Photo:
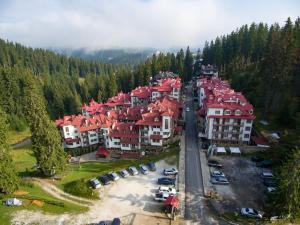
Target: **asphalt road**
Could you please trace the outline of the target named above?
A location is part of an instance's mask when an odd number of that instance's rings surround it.
[[[186,137],[185,143],[186,147],[185,162],[185,181],[186,195],[185,218],[192,221],[207,225],[214,224],[227,224],[222,221],[219,221],[209,203],[209,200],[205,199],[203,195],[204,195],[200,162],[200,156],[198,148],[197,125],[197,119],[194,110],[194,104],[193,97],[192,86],[187,86],[186,99],[185,105],[185,119],[186,123],[185,128],[185,133]],[[188,106],[190,110],[188,113],[186,110]]]

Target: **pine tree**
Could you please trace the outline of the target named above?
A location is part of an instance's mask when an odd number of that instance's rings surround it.
[[[194,61],[193,56],[188,46],[187,48],[184,61],[184,75],[185,81],[187,81],[191,80],[193,73],[193,67]]]
[[[0,109],[0,172],[0,192],[1,192],[9,194],[13,193],[18,188],[19,184],[19,178],[18,178],[14,164],[10,155],[10,148],[7,142],[7,131],[8,133],[7,117],[5,113],[3,112],[1,108]]]
[[[181,52],[178,52],[176,56],[177,66],[177,70],[179,75],[183,81],[185,80],[184,67],[184,52],[182,48],[180,51]]]
[[[58,172],[64,170],[66,163],[66,155],[63,148],[62,148],[60,135],[55,125],[49,118],[47,114],[44,100],[34,78],[29,73],[28,78],[25,84],[24,97],[24,103],[25,113],[32,135],[31,139],[33,147],[33,151],[37,161],[38,168],[44,175],[48,176],[52,176]]]

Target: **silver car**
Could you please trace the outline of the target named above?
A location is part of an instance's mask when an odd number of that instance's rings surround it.
[[[242,208],[241,211],[241,215],[253,218],[256,218],[261,219],[262,217],[262,215],[256,210],[252,208]]]

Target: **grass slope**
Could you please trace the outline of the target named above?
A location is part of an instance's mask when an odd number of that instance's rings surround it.
[[[29,128],[26,128],[25,130],[21,132],[15,131],[12,130],[8,131],[8,142],[10,145],[15,144],[25,139],[30,137],[31,135]]]

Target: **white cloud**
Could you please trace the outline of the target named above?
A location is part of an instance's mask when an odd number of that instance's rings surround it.
[[[296,16],[298,11],[296,6],[300,7],[297,2],[269,3],[260,4],[259,1],[251,1],[251,5],[243,4],[238,1],[204,0],[77,0],[64,1],[58,0],[28,0],[0,1],[1,8],[0,13],[0,37],[19,42],[29,46],[38,47],[86,48],[91,49],[125,47],[150,47],[161,48],[193,46],[201,46],[205,40],[209,40],[218,35],[228,33],[242,24],[261,21],[272,22],[285,20],[289,16]]]

